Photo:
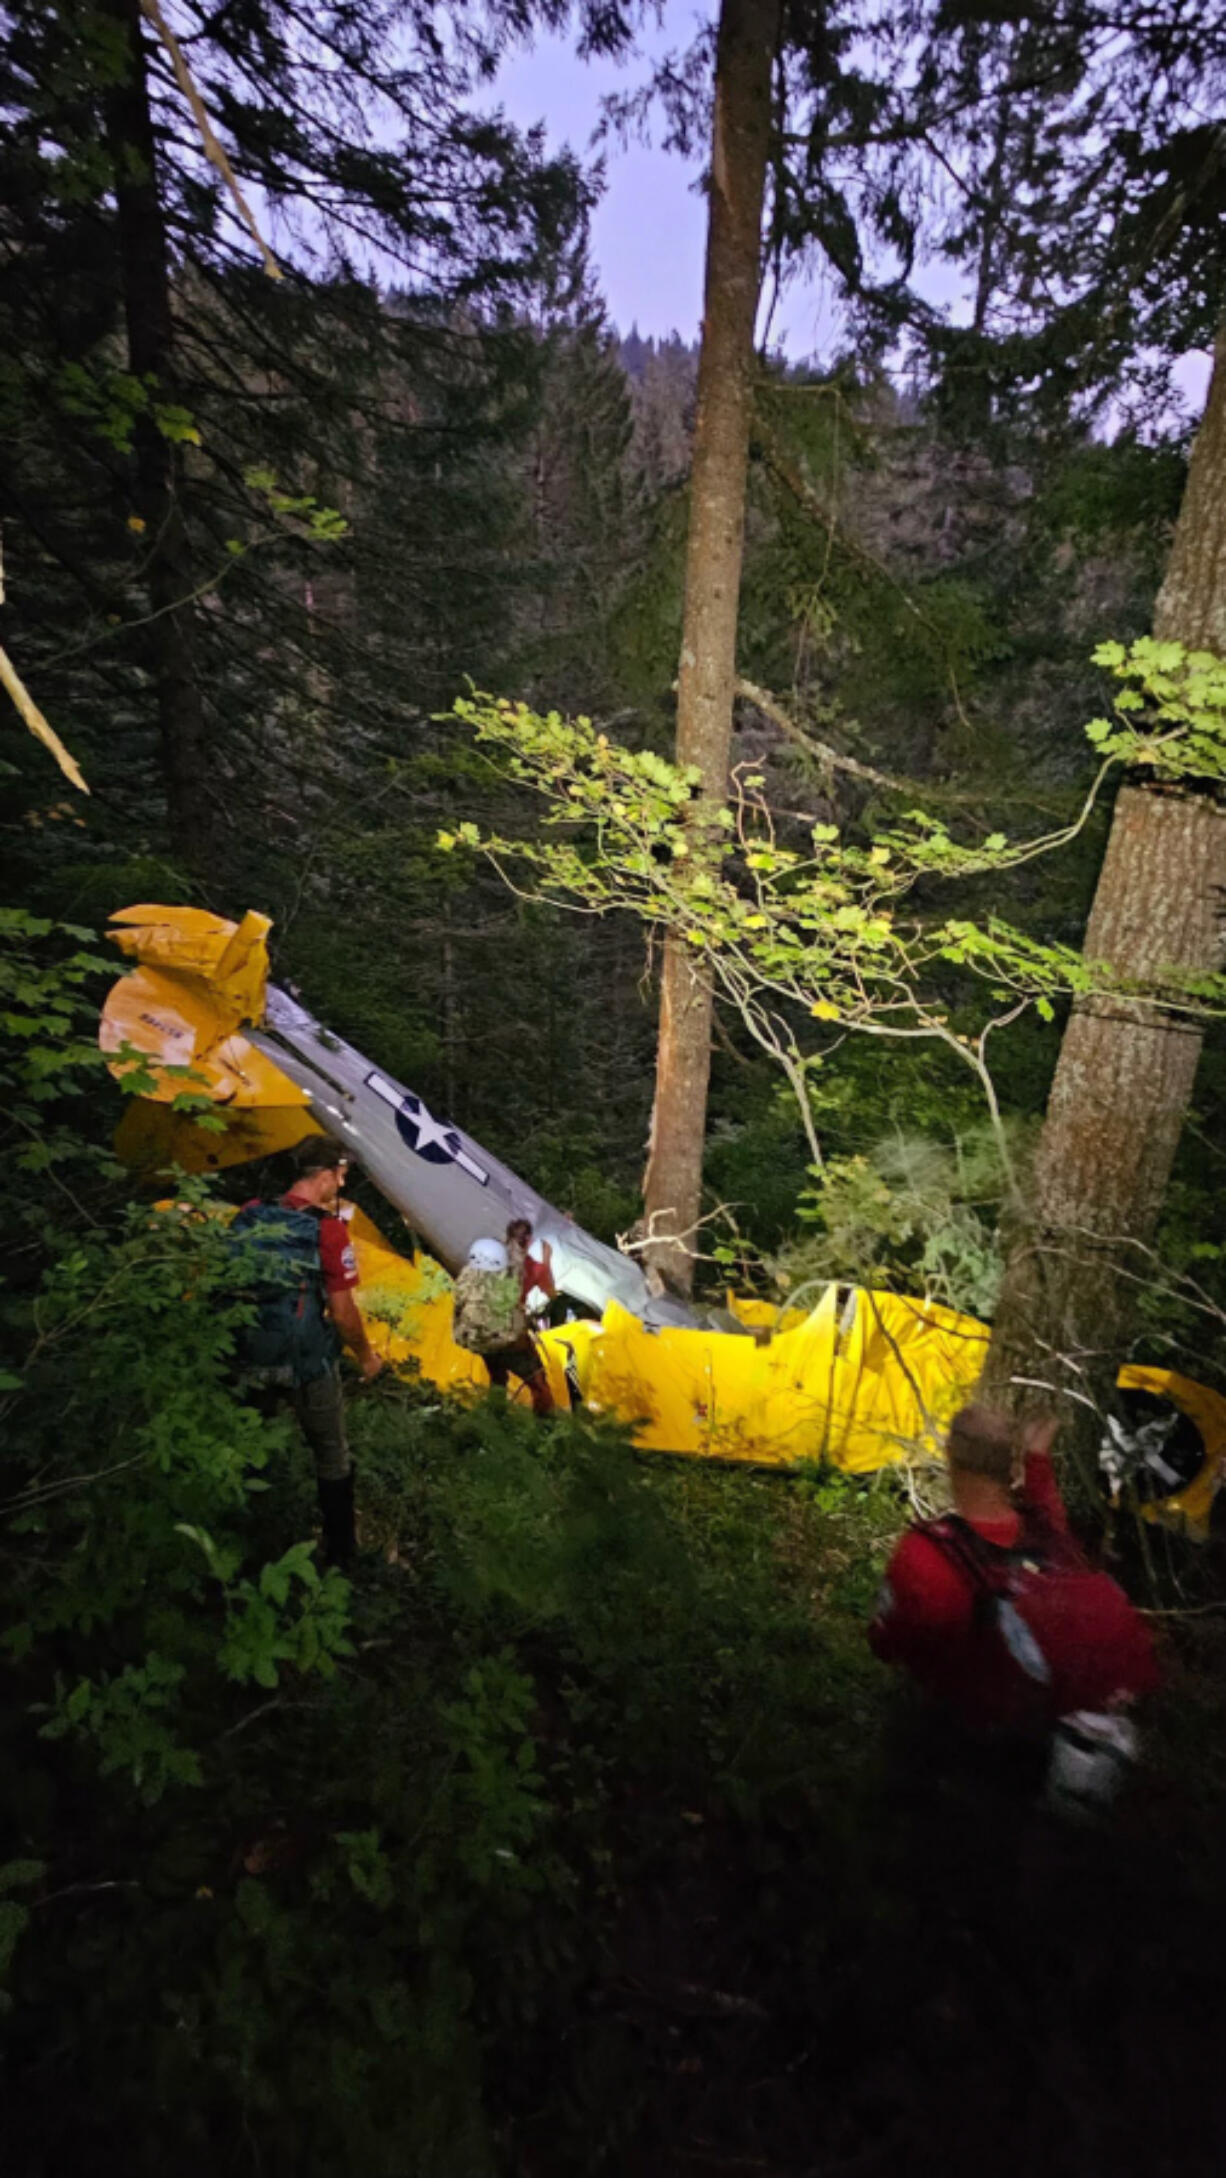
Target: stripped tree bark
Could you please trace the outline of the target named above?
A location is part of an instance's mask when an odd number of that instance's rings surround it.
[[[1044,1401],[1046,1388],[1067,1400],[1083,1465],[1097,1448],[1099,1410],[1109,1400],[1130,1332],[1137,1278],[1151,1267],[1140,1251],[1154,1233],[1191,1094],[1204,1032],[1195,1021],[1158,1003],[1114,996],[1077,1002],[1065,1032],[1037,1156],[1030,1216],[1009,1259],[984,1380],[985,1394],[1023,1411]],[[1085,940],[1085,953],[1134,985],[1160,990],[1164,978],[1211,973],[1221,966],[1226,898],[1226,812],[1216,795],[1129,781],[1120,792]],[[1153,626],[1156,637],[1226,656],[1226,334],[1224,329]]]
[[[761,281],[762,222],[771,117],[772,69],[780,25],[780,0],[722,0],[717,34],[712,148],[702,330],[693,452],[682,643],[678,681],[677,763],[696,766],[702,778],[692,820],[703,825],[725,796],[730,752],[756,315]],[[710,981],[692,950],[669,938],[663,963],[655,1101],[644,1189],[649,1267],[682,1293],[692,1287],[693,1255],[683,1236],[699,1227],[713,1000]]]

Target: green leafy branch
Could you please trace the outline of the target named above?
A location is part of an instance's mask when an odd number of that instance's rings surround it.
[[[1113,705],[1115,720],[1095,718],[1084,729],[1089,740],[1106,760],[1133,766],[1144,766],[1171,780],[1226,778],[1226,661],[1207,651],[1187,651],[1180,643],[1145,637],[1127,647],[1115,641],[1104,642],[1093,652],[1094,663],[1108,670],[1121,685]]]
[[[110,367],[96,373],[77,361],[61,365],[54,384],[57,397],[65,413],[86,423],[90,429],[118,452],[130,453],[138,421],[147,416],[161,436],[172,444],[201,445],[201,434],[190,412],[178,404],[162,402],[157,398],[157,380],[152,375],[140,376]]]
[[[337,509],[320,505],[314,494],[295,495],[285,491],[278,483],[274,472],[259,468],[251,468],[244,472],[244,481],[250,491],[263,499],[270,513],[279,525],[292,527],[311,542],[331,542],[347,534],[348,524]]]
[[[238,1577],[242,1556],[236,1545],[218,1545],[206,1529],[181,1522],[176,1531],[197,1546],[223,1592],[227,1622],[217,1655],[221,1670],[235,1683],[277,1688],[282,1666],[328,1678],[335,1673],[337,1659],[354,1653],[347,1636],[349,1584],[334,1567],[321,1574],[314,1562],[314,1543],[297,1543],[262,1568],[257,1582]]]
[[[1142,708],[1144,725],[1122,727],[1103,754],[1094,785],[1075,826],[1039,840],[1010,843],[1001,832],[966,846],[939,820],[916,808],[862,845],[830,823],[812,824],[804,848],[781,841],[760,773],[738,771],[724,806],[700,798],[698,772],[620,745],[590,721],[479,695],[458,701],[454,711],[510,777],[531,789],[545,809],[536,833],[516,838],[466,823],[437,837],[440,850],[482,852],[513,891],[585,914],[628,911],[689,947],[721,996],[789,1076],[818,1162],[796,1017],[879,1037],[932,1039],[945,1045],[977,1073],[995,1126],[1000,1120],[987,1059],[988,1038],[1030,1006],[1051,1022],[1058,997],[1124,991],[1116,979],[1071,949],[1034,939],[997,917],[938,919],[908,901],[919,879],[962,878],[1004,870],[1064,843],[1085,821],[1108,770],[1161,755],[1168,775],[1200,775],[1226,736],[1226,665],[1171,645],[1104,646],[1106,661],[1125,681],[1123,709]],[[952,1026],[947,1011],[948,969],[967,970],[990,993],[990,1009],[971,1033]],[[1217,983],[1162,989],[1163,1005],[1199,1012],[1221,1000]],[[531,873],[527,890],[509,872],[516,866]]]
[[[532,787],[547,807],[540,833],[524,840],[480,833],[474,824],[440,836],[441,848],[483,851],[516,891],[508,866],[517,863],[532,872],[532,896],[593,914],[627,910],[686,944],[762,1047],[782,1064],[809,1119],[796,1016],[879,1036],[932,1038],[949,1046],[978,1073],[994,1110],[984,1048],[991,1031],[1033,1001],[1050,1009],[1060,991],[1091,988],[1092,976],[1077,954],[1027,938],[1000,922],[932,921],[899,911],[917,876],[936,866],[931,825],[862,846],[842,839],[834,824],[812,825],[807,854],[780,841],[757,774],[737,778],[733,805],[714,808],[694,802],[698,777],[649,752],[628,752],[583,718],[573,721],[486,699],[471,699],[456,707],[483,743],[496,749],[509,775]],[[954,1029],[944,1008],[937,970],[963,965],[989,983],[997,1008],[974,1039]],[[948,841],[938,858],[943,869],[969,872],[1005,855],[1005,846],[965,850]]]

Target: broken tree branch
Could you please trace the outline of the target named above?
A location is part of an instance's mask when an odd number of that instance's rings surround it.
[[[280,280],[284,275],[264,237],[244,196],[225,150],[215,133],[181,47],[165,19],[158,0],[140,0],[141,10],[161,41],[169,58],[175,77],[195,119],[206,156],[220,175],[260,253],[268,276]]]
[[[0,683],[7,692],[27,727],[49,750],[65,777],[81,792],[88,795],[90,791],[78,765],[29,693],[4,649],[0,646]]]
[[[735,694],[750,703],[772,724],[789,739],[822,764],[892,791],[912,791],[909,783],[882,772],[854,758],[840,753],[795,721],[772,694],[742,677],[737,677],[734,686]]]

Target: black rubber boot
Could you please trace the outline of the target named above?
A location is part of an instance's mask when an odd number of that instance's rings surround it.
[[[352,1564],[356,1546],[354,1500],[354,1475],[352,1467],[347,1475],[338,1479],[319,1479],[317,1484],[323,1529],[323,1556],[327,1564],[345,1570]]]

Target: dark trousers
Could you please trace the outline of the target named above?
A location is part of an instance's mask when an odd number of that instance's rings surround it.
[[[492,1386],[506,1390],[509,1374],[520,1378],[528,1389],[534,1414],[545,1417],[554,1411],[554,1403],[542,1357],[528,1334],[519,1346],[483,1355]]]
[[[353,1470],[346,1436],[339,1364],[335,1364],[304,1386],[247,1381],[247,1398],[269,1418],[285,1402],[291,1406],[314,1460],[323,1527],[324,1557],[331,1566],[348,1567],[356,1549]]]
[[[349,1474],[351,1463],[345,1427],[344,1410],[339,1364],[334,1363],[322,1374],[301,1386],[254,1381],[249,1384],[248,1398],[268,1418],[284,1404],[290,1405],[313,1457],[317,1479],[321,1483],[344,1480]]]
[[[541,1358],[530,1338],[525,1338],[521,1344],[482,1355],[492,1385],[505,1390],[509,1377],[513,1375],[526,1384],[543,1369]]]

